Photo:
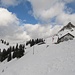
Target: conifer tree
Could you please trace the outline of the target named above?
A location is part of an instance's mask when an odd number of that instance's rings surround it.
[[[7,62],[8,60],[8,63],[11,59],[11,51],[8,56]]]

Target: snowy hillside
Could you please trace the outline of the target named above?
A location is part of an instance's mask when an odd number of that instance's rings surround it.
[[[50,41],[52,40],[48,38],[47,40],[47,44],[40,45],[36,45],[33,47],[26,49],[26,53],[25,54],[22,58],[18,59],[14,59],[9,62],[6,62],[6,60],[1,63],[0,64],[0,75],[75,75],[75,45],[74,47],[75,43],[75,40],[70,41],[61,43],[59,44],[52,44]],[[33,53],[34,50],[34,55]]]
[[[0,48],[2,52],[4,48],[5,49],[9,48],[9,45],[7,45],[3,43],[2,42],[0,39]]]

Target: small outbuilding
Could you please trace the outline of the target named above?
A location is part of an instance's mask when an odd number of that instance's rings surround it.
[[[68,33],[59,38],[58,36],[57,43],[59,43],[64,41],[73,40],[74,36],[72,34]]]

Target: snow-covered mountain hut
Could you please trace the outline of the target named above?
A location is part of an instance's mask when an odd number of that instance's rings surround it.
[[[63,42],[64,41],[73,40],[74,36],[72,34],[68,33],[62,36],[63,37],[58,38],[57,43]]]

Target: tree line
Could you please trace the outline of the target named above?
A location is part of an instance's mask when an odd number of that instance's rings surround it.
[[[42,39],[44,38],[37,39],[39,38],[35,39],[36,40],[33,39],[26,42],[26,46],[30,44],[30,48],[31,47],[34,45],[39,43],[44,44],[45,42],[43,41],[46,41]]]
[[[8,62],[13,59],[16,58],[22,58],[20,57],[24,56],[25,50],[25,45],[23,44],[18,44],[17,42],[16,46],[11,46],[7,49],[3,49],[2,53],[0,48],[0,61],[2,62],[6,59],[7,59],[7,63]],[[43,38],[38,39],[37,37],[37,39],[33,39],[26,42],[26,46],[30,44],[30,48],[31,47],[36,44],[40,44],[38,43],[43,44],[46,43],[44,41],[46,40],[43,40]],[[4,44],[9,45],[9,43],[1,39],[0,41]]]
[[[23,49],[25,49],[25,45],[23,44],[19,44],[21,45],[15,44],[17,45],[12,47],[11,45],[7,50],[5,49],[3,49],[2,53],[0,49],[0,61],[3,62],[6,58],[8,62],[12,59],[17,58],[21,58],[24,54],[25,50]]]
[[[3,43],[1,44],[9,45],[9,42],[6,41],[2,39],[0,41]]]

